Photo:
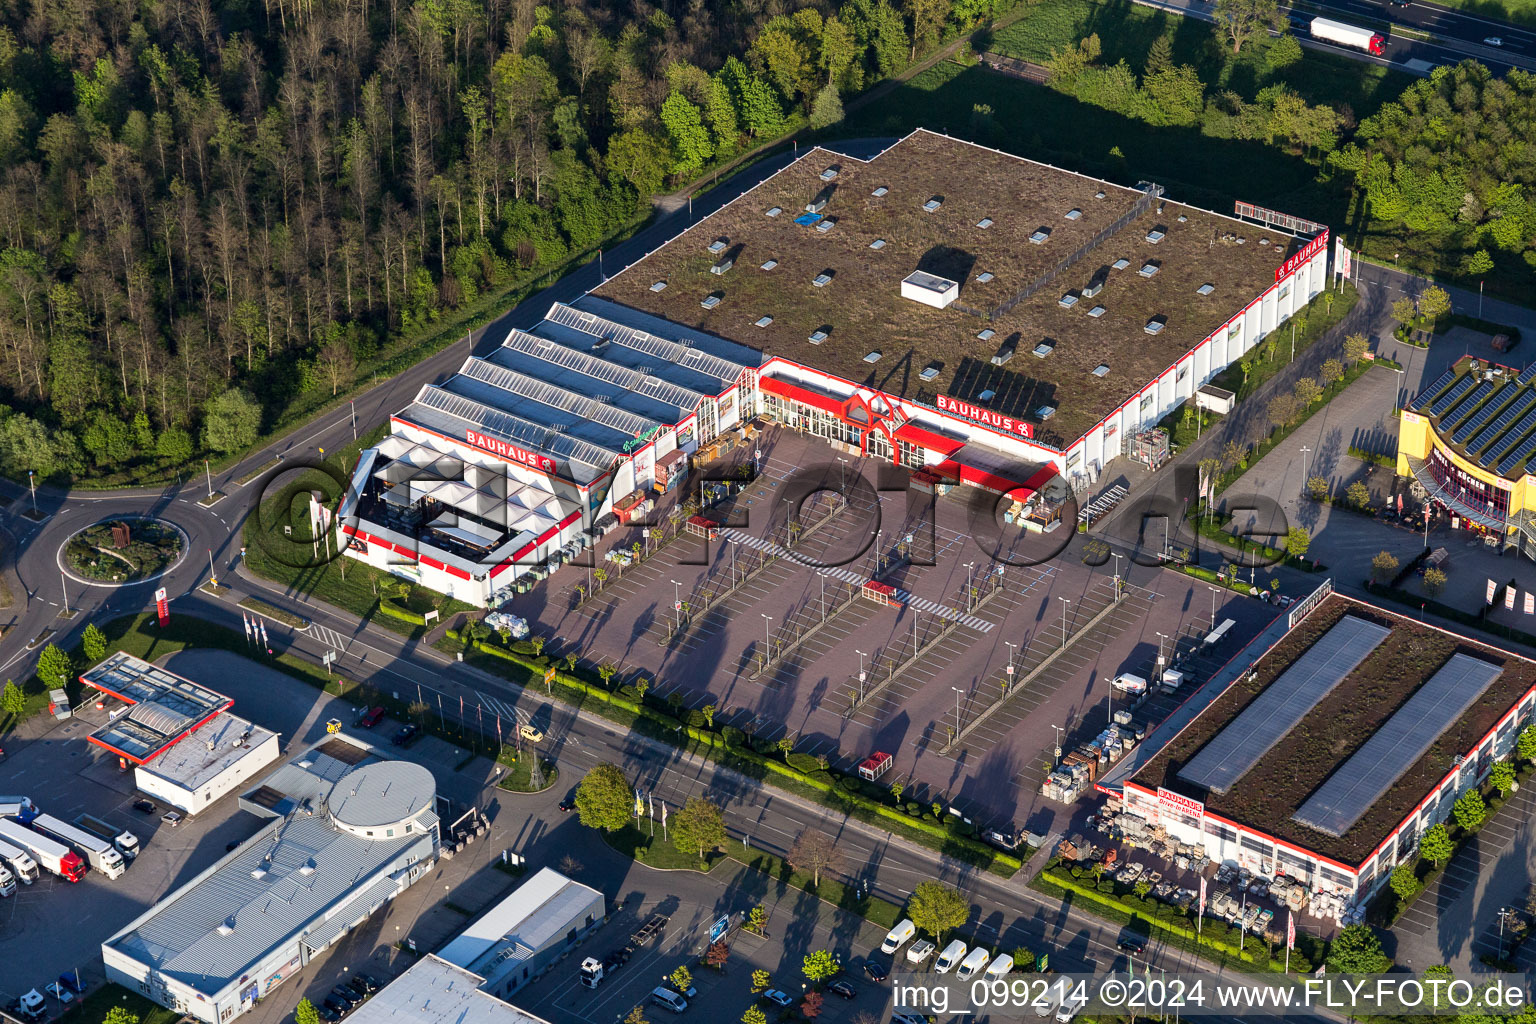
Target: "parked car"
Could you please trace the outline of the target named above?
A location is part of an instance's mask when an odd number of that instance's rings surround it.
[[[864,974],[871,980],[878,983],[883,981],[887,977],[888,971],[886,967],[880,963],[872,960],[867,960],[864,965]]]
[[[1483,41],[1485,45],[1493,47],[1502,47],[1504,44],[1501,37],[1493,36],[1486,37]]]
[[[762,994],[762,998],[782,1008],[787,1008],[792,1005],[793,999],[788,994],[781,990],[775,989],[768,989]]]
[[[1142,956],[1145,951],[1145,940],[1135,935],[1125,935],[1117,943],[1118,950],[1133,956]]]
[[[60,975],[58,979],[58,983],[76,994],[83,994],[86,987],[83,981],[79,978],[78,973],[74,971],[70,971]]]
[[[178,811],[172,810],[165,813],[161,818],[162,822],[172,827],[176,827],[184,820],[183,815]]]
[[[421,734],[421,727],[414,723],[409,723],[401,728],[392,739],[393,744],[399,746],[410,746]]]
[[[341,1019],[341,1014],[334,1010],[328,1005],[322,1003],[314,1007],[319,1017],[328,1024],[337,1024]]]
[[[855,998],[857,991],[856,987],[850,982],[845,979],[839,979],[830,983],[827,987],[828,991],[835,993],[845,999],[851,999]]]
[[[384,716],[386,710],[381,706],[375,706],[363,714],[358,721],[358,726],[366,729],[370,729],[378,725]]]
[[[361,987],[362,991],[368,994],[372,994],[378,991],[382,986],[378,980],[367,974],[360,972],[356,972],[352,974],[352,984],[356,987]]]
[[[360,1001],[366,999],[370,993],[363,984],[362,982],[355,978],[350,978],[342,983],[342,987],[353,993]]]
[[[330,994],[348,1005],[349,1010],[362,1002],[361,998],[349,988],[340,984],[332,988]]]
[[[561,801],[558,808],[563,812],[569,812],[576,807],[574,796],[568,796]]]
[[[147,799],[138,799],[132,805],[133,809],[140,814],[151,815],[156,811],[156,805],[151,801]]]
[[[54,997],[62,1004],[70,1004],[74,999],[74,994],[66,987],[62,986],[56,982],[46,985],[46,992]]]
[[[333,994],[324,997],[322,1005],[330,1009],[336,1016],[339,1019],[349,1013],[352,1005]]]

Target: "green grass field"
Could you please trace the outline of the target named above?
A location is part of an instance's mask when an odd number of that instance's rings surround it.
[[[1461,11],[1497,21],[1506,21],[1529,26],[1536,26],[1536,0],[1436,0],[1441,4]],[[1490,32],[1495,35],[1498,30],[1490,25]]]

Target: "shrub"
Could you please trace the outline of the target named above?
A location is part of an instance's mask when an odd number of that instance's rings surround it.
[[[795,752],[788,755],[786,759],[788,765],[806,774],[812,774],[822,769],[814,756],[799,752]]]

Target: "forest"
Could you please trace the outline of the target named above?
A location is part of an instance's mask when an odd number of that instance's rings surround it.
[[[106,484],[164,478],[191,462],[241,452],[272,427],[343,393],[401,346],[537,270],[557,268],[647,215],[653,195],[792,127],[835,123],[843,98],[901,69],[949,32],[991,16],[1004,0],[849,0],[794,9],[778,0],[569,0],[560,6],[523,0],[12,0],[0,15],[0,473]]]

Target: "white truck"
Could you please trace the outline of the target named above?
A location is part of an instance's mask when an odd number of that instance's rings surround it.
[[[22,884],[30,885],[39,878],[39,869],[35,860],[23,849],[11,843],[0,841],[0,859]]]
[[[91,867],[110,879],[116,879],[126,871],[126,863],[121,853],[112,842],[47,814],[40,814],[30,822],[30,828],[69,847],[85,858]]]
[[[103,820],[87,814],[81,814],[75,818],[74,824],[88,832],[113,844],[127,861],[131,863],[140,851],[139,841],[134,834],[126,830],[119,830]]]
[[[0,863],[0,897],[8,897],[14,894],[17,888],[15,877],[9,869]]]
[[[1316,39],[1361,50],[1377,56],[1384,54],[1386,39],[1384,35],[1370,30],[1319,17],[1312,20],[1310,26],[1310,35]]]

